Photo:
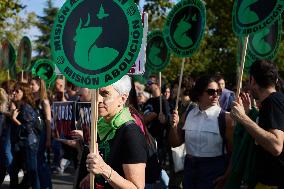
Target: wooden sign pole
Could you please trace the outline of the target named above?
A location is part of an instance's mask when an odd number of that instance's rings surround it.
[[[162,79],[161,72],[159,72],[159,85],[161,94],[160,95],[160,100],[159,98],[160,102],[160,115],[163,111],[162,110],[162,94],[163,96],[162,91],[162,85],[161,87],[162,83]]]
[[[10,79],[10,77],[9,70],[7,70],[7,75],[9,81]]]
[[[245,61],[246,55],[246,53],[248,41],[249,36],[246,36],[244,40],[244,46],[242,50],[241,59],[241,64],[239,70],[239,75],[237,85],[236,97],[237,97],[241,94],[240,93],[242,87],[242,83],[243,73]]]
[[[25,71],[21,70],[21,82],[25,81],[24,80],[24,72]]]
[[[96,154],[98,150],[97,149],[97,130],[98,112],[98,103],[99,89],[91,89],[91,113],[92,117],[91,122],[91,141],[90,152]],[[90,175],[90,188],[93,189],[95,188],[94,183],[94,181],[95,175],[91,174]]]
[[[178,105],[180,93],[182,80],[184,68],[185,58],[183,58],[182,61],[181,69],[180,74],[179,83],[177,95],[176,100],[175,110],[178,110]]]

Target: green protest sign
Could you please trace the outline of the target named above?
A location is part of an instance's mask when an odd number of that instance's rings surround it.
[[[16,58],[16,54],[15,50],[13,46],[8,39],[4,38],[1,42],[2,50],[2,58],[1,69],[8,70],[9,72],[9,77],[10,75],[12,79],[16,79],[17,74],[16,69],[16,63],[15,65]]]
[[[277,53],[279,45],[281,41],[282,23],[281,17],[279,17],[279,19],[274,22],[274,24],[269,27],[265,28],[257,33],[253,34],[249,36],[248,46],[248,50],[247,54],[251,60],[263,59],[267,59],[271,60],[274,59]]]
[[[71,82],[79,86],[96,89],[113,83],[118,80],[129,71],[136,59],[140,51],[141,43],[143,34],[143,30],[141,16],[137,6],[132,0],[111,0],[107,1],[77,0],[78,1],[67,0],[60,10],[58,14],[52,29],[51,40],[51,46],[53,58],[62,74]]]
[[[8,39],[5,38],[1,40],[2,52],[2,58],[3,66],[2,68],[6,69],[10,69],[15,66],[16,55],[15,50],[13,46]]]
[[[18,49],[17,60],[19,67],[20,65],[21,70],[28,70],[30,66],[31,62],[31,58],[32,50],[31,43],[29,38],[25,36],[21,40]]]
[[[234,5],[232,16],[233,20],[233,30],[236,35],[241,36],[249,35],[250,34],[259,32],[261,30],[270,26],[278,19],[282,12],[284,8],[284,0],[235,0]]]
[[[190,57],[198,48],[205,29],[205,7],[203,2],[199,0],[183,0],[173,7],[167,18],[164,28],[164,37],[168,48],[172,50],[177,56],[182,57]]]
[[[52,82],[56,79],[56,75],[54,71],[55,70],[55,66],[54,62],[48,59],[40,59],[36,61],[32,68],[32,74],[39,77],[45,81],[47,85]]]
[[[152,31],[147,37],[146,59],[146,70],[148,70],[152,72],[159,72],[163,70],[168,64],[170,59],[170,54],[169,50],[166,45],[164,40],[163,35],[161,31]]]

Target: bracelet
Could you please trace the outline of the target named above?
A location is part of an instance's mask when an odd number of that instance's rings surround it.
[[[107,179],[106,177],[106,181],[109,183],[111,180],[112,173],[113,169],[111,167],[110,173],[108,177]]]

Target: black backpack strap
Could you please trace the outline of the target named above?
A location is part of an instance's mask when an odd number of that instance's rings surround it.
[[[219,131],[223,141],[222,146],[222,155],[226,154],[225,153],[225,149],[227,144],[226,133],[226,110],[225,112],[222,108],[219,114],[218,119]]]

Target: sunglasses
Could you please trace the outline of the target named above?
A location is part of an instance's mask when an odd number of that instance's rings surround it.
[[[147,82],[147,86],[152,86],[150,85],[154,84],[156,83],[150,80]]]
[[[20,90],[16,89],[18,90],[14,90],[14,92],[19,93],[20,93]]]
[[[216,92],[218,96],[220,96],[222,92],[221,89],[215,89],[217,90],[213,89],[208,89],[204,91],[207,92],[208,95],[211,96],[215,95]]]

